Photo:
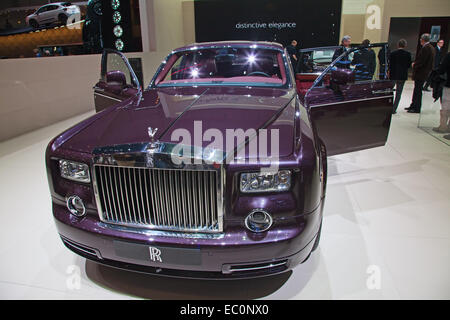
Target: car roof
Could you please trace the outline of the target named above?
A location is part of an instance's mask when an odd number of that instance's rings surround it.
[[[67,3],[72,3],[68,1],[63,1],[65,2],[56,2],[48,3],[44,5],[43,4],[40,8],[51,5],[61,5]]]
[[[207,48],[212,48],[237,47],[249,47],[254,46],[267,48],[272,49],[281,50],[285,50],[282,44],[274,42],[262,41],[242,41],[236,40],[234,41],[221,41],[207,42],[195,43],[175,49],[174,52],[190,50],[196,49]]]

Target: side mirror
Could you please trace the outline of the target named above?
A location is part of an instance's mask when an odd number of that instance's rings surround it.
[[[349,83],[354,83],[355,79],[355,75],[353,71],[354,70],[343,68],[339,68],[335,70],[332,70],[330,79],[332,84],[341,85],[345,85]]]
[[[111,91],[117,94],[120,94],[126,85],[126,79],[125,75],[122,71],[116,70],[112,71],[110,71],[106,73],[106,82],[108,86]]]
[[[108,84],[109,85],[118,85],[125,86],[126,84],[126,79],[125,75],[122,71],[116,70],[112,71],[110,71],[106,73],[106,81]]]

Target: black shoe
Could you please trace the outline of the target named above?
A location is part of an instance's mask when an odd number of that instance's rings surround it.
[[[392,114],[397,114],[396,110],[395,112],[394,110]]]
[[[411,109],[406,112],[411,113],[420,113],[420,111],[419,110]]]
[[[427,88],[423,88],[423,91],[429,92],[431,91]]]
[[[409,110],[415,109],[411,106],[403,109],[406,110],[408,111]]]
[[[448,135],[443,136],[445,139],[450,140],[450,134]]]

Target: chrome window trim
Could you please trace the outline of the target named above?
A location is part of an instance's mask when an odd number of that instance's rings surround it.
[[[335,102],[322,104],[315,105],[311,105],[308,107],[312,108],[324,106],[341,104],[359,102],[378,99],[394,98],[394,96],[392,95],[390,96],[383,96],[368,98],[352,100]]]
[[[120,102],[124,101],[104,94],[99,93],[94,91],[94,95],[98,95],[103,97],[108,98],[115,101]]]

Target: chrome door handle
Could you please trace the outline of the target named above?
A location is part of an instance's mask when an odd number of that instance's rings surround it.
[[[103,92],[106,90],[103,88],[101,88],[97,86],[94,86],[93,89],[99,92]]]
[[[372,94],[387,94],[395,92],[391,89],[387,89],[385,90],[374,90],[373,89]]]

